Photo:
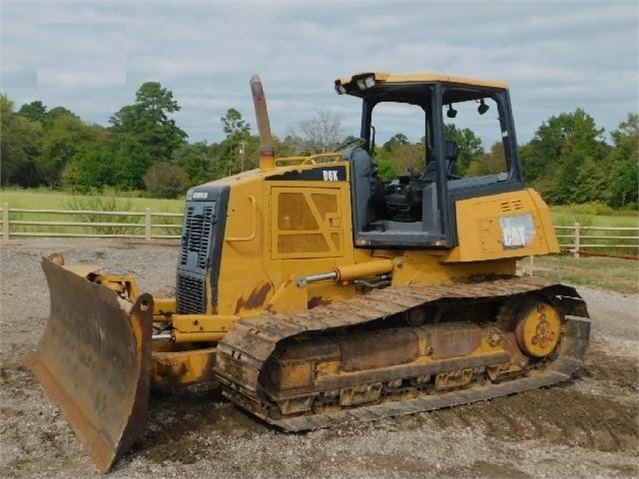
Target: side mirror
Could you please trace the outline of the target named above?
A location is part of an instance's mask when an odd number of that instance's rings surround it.
[[[452,108],[452,104],[450,104],[448,105],[447,116],[449,118],[455,118],[457,114],[457,110],[456,110]]]

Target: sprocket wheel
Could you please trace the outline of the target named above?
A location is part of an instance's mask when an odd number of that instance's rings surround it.
[[[514,332],[518,345],[525,354],[532,357],[541,358],[549,356],[555,349],[559,341],[563,319],[560,312],[539,295],[524,295],[508,299],[501,307],[498,316],[498,321],[504,332]]]

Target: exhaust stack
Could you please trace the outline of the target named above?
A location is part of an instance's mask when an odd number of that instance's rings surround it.
[[[253,75],[250,82],[256,116],[257,123],[260,140],[259,161],[260,169],[265,170],[271,170],[275,168],[275,158],[274,143],[271,132],[265,96],[262,84],[258,75]]]

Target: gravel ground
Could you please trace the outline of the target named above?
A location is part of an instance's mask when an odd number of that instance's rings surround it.
[[[226,402],[215,389],[193,388],[173,393],[152,394],[148,431],[110,473],[112,478],[244,477],[383,477],[387,478],[472,477],[639,477],[637,394],[638,322],[639,299],[580,288],[593,318],[592,344],[585,364],[573,380],[554,387],[455,408],[301,434],[279,434]],[[39,265],[40,257],[59,251],[71,262],[101,263],[111,270],[135,274],[143,290],[152,292],[171,286],[177,251],[176,243],[152,244],[97,240],[54,240],[4,241],[1,251],[0,334],[0,400],[1,477],[99,477],[70,428],[23,364],[24,353],[34,348],[44,328],[48,311],[48,292]]]

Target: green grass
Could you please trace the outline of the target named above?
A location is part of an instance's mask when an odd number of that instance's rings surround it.
[[[575,258],[570,255],[553,255],[547,256],[533,257],[533,275],[551,280],[578,286],[586,286],[595,289],[600,289],[626,294],[639,294],[639,283],[638,278],[639,264],[636,260],[615,258],[597,257],[585,257]],[[524,259],[519,262],[521,270],[528,272],[530,266],[529,259]]]
[[[608,206],[595,203],[593,204],[558,206],[551,207],[551,214],[554,225],[562,225],[571,226],[578,222],[581,226],[621,227],[639,227],[639,215],[637,210],[614,210]]]
[[[636,210],[624,210],[616,211],[605,205],[596,204],[589,204],[551,207],[552,222],[556,226],[565,226],[574,227],[575,223],[579,223],[582,249],[585,252],[637,257],[639,252],[637,236],[637,230],[596,230],[591,228],[639,228],[639,216]],[[573,238],[558,238],[562,246],[573,243]],[[559,229],[556,234],[574,234],[573,230],[565,230]],[[600,245],[602,247],[584,248],[583,245]],[[604,238],[585,238],[588,236],[600,236]]]
[[[0,192],[0,203],[8,202],[11,208],[34,209],[58,209],[65,210],[70,209],[70,204],[74,198],[79,199],[89,199],[95,197],[88,195],[75,195],[68,193],[45,190],[24,190],[2,189]],[[123,208],[130,203],[129,211],[143,212],[148,207],[154,212],[182,213],[184,208],[184,199],[178,199],[174,200],[126,196],[122,193],[108,192],[103,196],[108,197],[115,197],[117,204]]]
[[[183,199],[179,200],[158,199],[141,197],[129,194],[125,195],[117,192],[107,192],[102,195],[78,195],[47,190],[28,190],[2,189],[0,193],[0,204],[8,203],[11,209],[83,210],[111,212],[116,211],[143,213],[148,207],[154,213],[183,213],[185,203]],[[113,222],[143,225],[145,220],[140,216],[128,216],[81,214],[58,214],[10,212],[10,221],[86,222]],[[144,235],[144,227],[113,226],[27,225],[12,224],[11,233],[33,232],[38,233],[50,232],[57,233],[125,234]],[[181,219],[168,217],[153,217],[153,224],[167,224],[166,228],[153,229],[153,235],[174,235],[179,234]]]

